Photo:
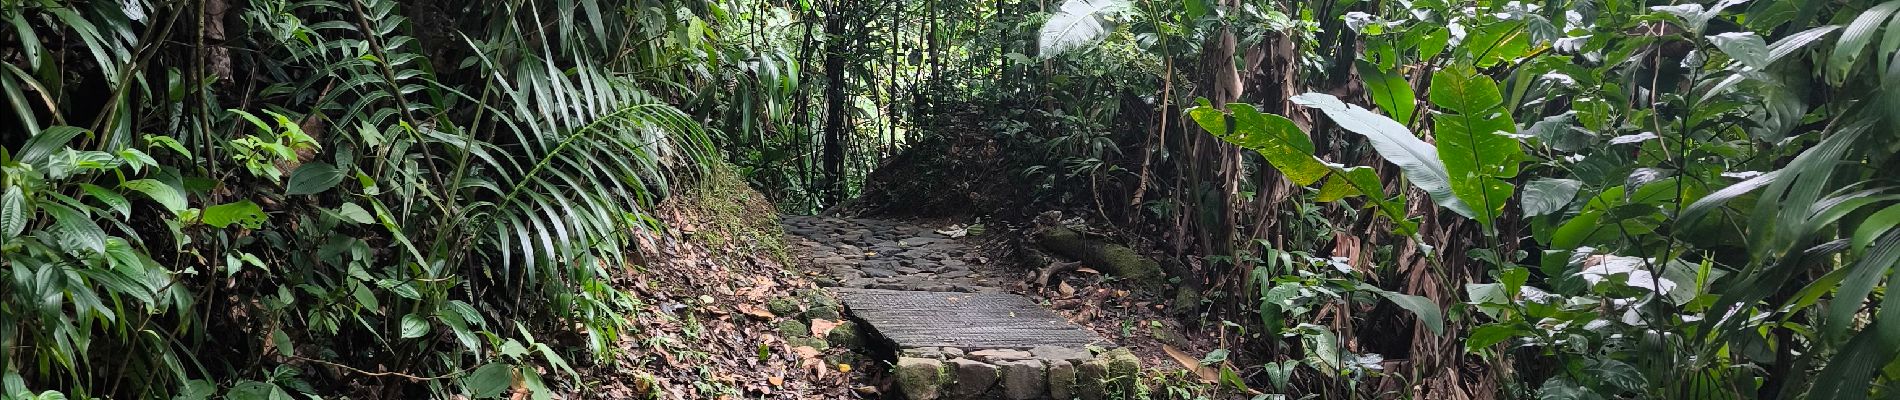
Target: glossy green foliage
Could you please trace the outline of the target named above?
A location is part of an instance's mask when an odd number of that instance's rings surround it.
[[[596,0],[524,2],[418,12],[402,1],[306,1],[235,3],[220,20],[225,36],[210,44],[196,36],[203,8],[163,2],[10,2],[0,6],[1,35],[23,46],[0,62],[0,101],[7,109],[0,172],[0,398],[299,398],[333,396],[340,387],[317,382],[344,370],[319,370],[319,364],[354,366],[441,379],[406,380],[387,394],[490,398],[518,392],[545,399],[553,394],[541,374],[576,375],[565,359],[609,357],[637,308],[608,278],[631,264],[632,236],[655,226],[645,210],[664,195],[670,180],[717,156],[703,120],[674,105],[691,91],[648,73],[657,69],[720,71],[705,52],[717,43],[706,23],[738,23],[701,3],[651,3],[639,8]],[[771,65],[772,79],[795,81],[796,65]],[[543,344],[534,336],[551,332],[578,339]]]

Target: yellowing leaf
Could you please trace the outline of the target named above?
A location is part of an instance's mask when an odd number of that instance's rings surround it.
[[[1184,369],[1194,372],[1197,377],[1203,382],[1210,383],[1218,381],[1220,377],[1219,371],[1207,366],[1201,364],[1199,358],[1193,357],[1170,345],[1163,344],[1163,350],[1172,358],[1182,365]]]

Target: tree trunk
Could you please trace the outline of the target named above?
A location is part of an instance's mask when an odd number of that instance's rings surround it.
[[[850,33],[846,30],[845,17],[838,3],[833,3],[826,16],[826,44],[824,66],[826,77],[825,99],[826,103],[823,154],[823,198],[826,207],[838,204],[845,194],[845,147],[847,138],[845,121],[847,117],[845,109],[845,55],[850,49],[850,41],[844,37]]]

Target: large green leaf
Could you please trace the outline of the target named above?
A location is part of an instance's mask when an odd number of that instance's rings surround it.
[[[1525,217],[1531,217],[1544,215],[1559,211],[1566,205],[1570,203],[1581,186],[1581,182],[1573,179],[1549,178],[1542,178],[1530,182],[1525,185],[1520,204],[1520,209]]]
[[[1433,73],[1429,96],[1433,104],[1451,112],[1434,117],[1435,129],[1439,144],[1438,154],[1450,179],[1450,190],[1474,212],[1467,215],[1489,229],[1496,217],[1502,213],[1515,188],[1504,180],[1517,176],[1520,163],[1524,156],[1519,140],[1510,136],[1516,129],[1508,114],[1501,110],[1502,96],[1494,81],[1487,77],[1479,76],[1475,70],[1467,66],[1452,66]]]
[[[1443,312],[1435,302],[1428,298],[1421,296],[1403,294],[1389,291],[1364,283],[1360,283],[1358,289],[1373,292],[1384,297],[1403,308],[1414,313],[1423,324],[1434,334],[1442,334],[1444,330],[1444,323]]]
[[[58,204],[49,202],[39,206],[52,216],[57,230],[52,233],[59,244],[69,250],[83,250],[93,254],[104,254],[106,250],[107,234],[91,218],[87,213]]]
[[[202,213],[202,222],[208,225],[219,228],[226,228],[234,224],[240,225],[248,229],[256,229],[261,227],[267,218],[260,206],[249,200],[241,200],[236,202],[217,205],[205,208]]]
[[[143,193],[174,214],[184,211],[188,206],[186,198],[178,189],[159,181],[151,179],[141,179],[122,182],[119,187]]]
[[[286,188],[286,195],[304,195],[318,193],[329,190],[342,181],[344,177],[344,173],[332,164],[321,162],[311,162],[303,165],[291,173]]]
[[[1357,65],[1368,93],[1375,105],[1402,124],[1407,124],[1413,121],[1416,105],[1416,93],[1403,75],[1394,70],[1384,70],[1370,63],[1361,61]]]
[[[1101,20],[1103,15],[1127,9],[1126,0],[1065,0],[1059,10],[1040,28],[1039,41],[1042,57],[1052,57],[1087,45],[1108,32]]]
[[[28,223],[30,215],[27,202],[22,189],[18,186],[8,186],[3,195],[0,195],[0,244],[22,234]]]
[[[513,366],[505,363],[490,363],[477,368],[462,379],[462,383],[468,391],[469,397],[477,399],[498,397],[512,386],[514,371]]]
[[[427,319],[419,314],[407,314],[402,317],[400,323],[401,333],[401,338],[410,339],[420,337],[428,333],[431,327]]]
[[[1758,70],[1766,68],[1770,63],[1768,46],[1762,38],[1752,32],[1729,32],[1707,37],[1712,44],[1731,58],[1747,66]]]
[[[1307,93],[1291,98],[1296,104],[1321,110],[1341,127],[1349,131],[1365,136],[1383,158],[1400,167],[1404,175],[1411,183],[1427,193],[1440,206],[1467,217],[1472,217],[1475,213],[1453,194],[1450,187],[1451,180],[1439,156],[1436,148],[1415,136],[1401,124],[1391,119],[1355,105],[1349,105],[1328,94],[1318,93]]]
[[[1428,95],[1434,105],[1454,113],[1465,114],[1473,114],[1479,117],[1486,117],[1489,113],[1502,104],[1503,98],[1495,82],[1489,78],[1478,75],[1477,71],[1469,66],[1458,65],[1445,67],[1433,73]]]
[[[1305,186],[1315,183],[1328,174],[1329,168],[1313,156],[1314,147],[1306,133],[1291,121],[1281,116],[1261,113],[1249,104],[1236,103],[1227,105],[1232,112],[1230,126],[1228,115],[1210,106],[1200,106],[1188,110],[1189,116],[1208,132],[1232,144],[1258,152],[1271,164],[1296,185]]]

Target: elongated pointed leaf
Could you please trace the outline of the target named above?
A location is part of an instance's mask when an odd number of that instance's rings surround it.
[[[1416,93],[1404,76],[1395,70],[1389,71],[1380,69],[1376,66],[1362,61],[1358,64],[1358,68],[1370,97],[1376,106],[1388,115],[1403,124],[1409,123],[1413,120],[1416,109]]]
[[[1379,154],[1388,161],[1399,166],[1407,179],[1413,184],[1430,195],[1436,204],[1471,219],[1475,213],[1453,194],[1450,187],[1450,179],[1435,147],[1415,136],[1401,124],[1391,119],[1355,105],[1346,104],[1333,96],[1321,93],[1308,93],[1291,98],[1296,104],[1321,110],[1344,129],[1367,137]]]
[[[333,188],[343,180],[345,174],[332,164],[321,162],[311,162],[303,165],[291,173],[286,188],[286,195],[305,195],[319,193]]]
[[[1306,133],[1291,121],[1281,116],[1261,113],[1248,104],[1235,103],[1227,106],[1232,111],[1231,126],[1227,115],[1212,107],[1202,106],[1188,110],[1189,116],[1211,134],[1235,145],[1258,152],[1271,164],[1296,185],[1305,186],[1315,183],[1328,173],[1329,168],[1313,156],[1314,147]]]
[[[9,186],[0,197],[0,244],[8,241],[24,232],[30,215],[30,211],[22,189],[17,186]]]
[[[1361,282],[1358,289],[1377,293],[1403,308],[1414,313],[1427,328],[1435,334],[1442,334],[1444,330],[1443,312],[1438,305],[1428,298],[1420,296],[1403,294],[1389,291]]]
[[[1870,8],[1863,12],[1843,30],[1840,38],[1827,61],[1826,76],[1830,82],[1839,83],[1845,80],[1860,56],[1872,41],[1876,33],[1900,7],[1900,0],[1890,0]]]

